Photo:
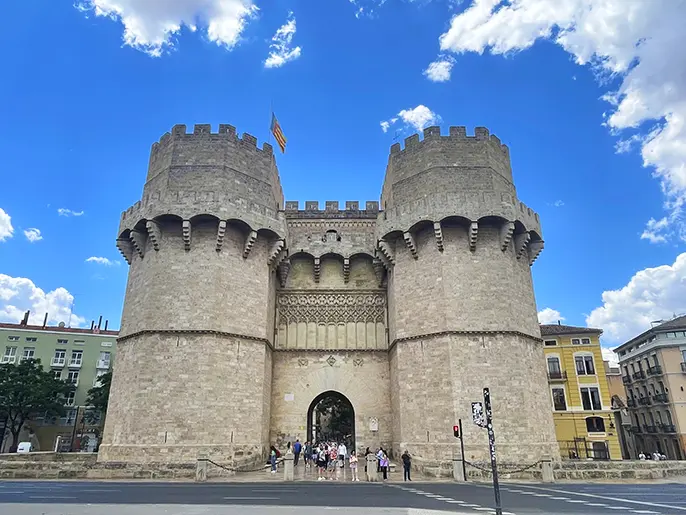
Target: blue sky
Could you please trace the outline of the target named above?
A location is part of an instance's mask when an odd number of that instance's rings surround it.
[[[276,6],[257,0],[180,0],[165,10],[149,0],[87,0],[79,2],[12,2],[2,8],[8,22],[0,37],[3,79],[0,83],[0,210],[0,320],[18,320],[24,310],[50,311],[52,321],[66,320],[73,305],[74,323],[87,324],[101,314],[118,328],[128,269],[114,246],[120,213],[140,198],[151,144],[176,123],[229,123],[266,141],[272,104],[288,139],[287,153],[277,157],[286,200],[378,200],[390,144],[434,122],[446,129],[449,125],[486,126],[510,147],[518,197],[540,213],[546,247],[533,268],[538,306],[546,319],[605,328],[605,344],[612,345],[646,327],[649,321],[686,311],[686,259],[681,204],[686,195],[685,83],[664,61],[686,62],[664,34],[685,38],[670,19],[682,19],[683,5],[647,3],[638,23],[628,13],[589,11],[590,0],[452,1],[448,0],[282,1]],[[385,133],[380,123],[398,118]]]

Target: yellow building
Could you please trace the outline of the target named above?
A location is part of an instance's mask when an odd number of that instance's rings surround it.
[[[541,326],[556,433],[563,459],[623,459],[613,412],[609,388],[599,340],[602,330],[598,329],[558,325],[541,325]]]

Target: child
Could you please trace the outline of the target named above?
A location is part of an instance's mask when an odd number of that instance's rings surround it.
[[[350,455],[349,462],[350,467],[352,475],[352,480],[353,482],[358,481],[359,483],[358,470],[358,459],[356,455],[356,452],[353,450]]]

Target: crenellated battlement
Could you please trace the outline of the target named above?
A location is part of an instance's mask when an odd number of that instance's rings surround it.
[[[476,127],[473,136],[468,136],[467,131],[465,126],[450,126],[448,135],[441,135],[440,126],[433,126],[423,129],[423,139],[420,140],[419,134],[414,134],[404,139],[404,150],[398,142],[391,146],[390,153],[392,155],[398,154],[408,150],[413,151],[421,149],[425,143],[439,141],[443,143],[448,143],[453,142],[458,143],[469,142],[472,144],[487,144],[500,151],[509,158],[509,149],[496,135],[491,135],[489,129],[484,127]]]
[[[339,201],[334,200],[332,201],[325,201],[324,209],[320,209],[319,201],[305,201],[304,209],[300,209],[300,205],[299,201],[285,201],[285,212],[286,218],[376,218],[379,212],[380,208],[378,201],[367,201],[364,205],[364,209],[360,209],[360,201],[344,201],[344,209],[341,209]]]

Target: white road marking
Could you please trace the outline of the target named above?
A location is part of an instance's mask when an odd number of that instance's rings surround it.
[[[456,500],[446,500],[445,502],[453,504],[465,504],[464,501]]]
[[[643,514],[659,514],[659,512],[652,511],[648,510],[632,510],[632,513]]]
[[[275,497],[255,496],[232,496],[230,497],[225,497],[222,499],[229,500],[276,500],[280,499],[279,497]]]
[[[534,493],[530,495],[532,495],[538,497],[544,497],[548,498],[552,496],[548,494],[538,494]]]
[[[578,500],[571,499],[566,502],[573,503],[577,503],[586,504],[587,502],[588,501]]]
[[[486,511],[493,512],[495,511],[491,508],[477,507],[474,508],[474,510],[481,511]]]
[[[56,496],[52,495],[50,496],[28,496],[28,498],[33,499],[48,499],[52,500],[57,499],[75,499],[78,497],[70,496]]]
[[[600,507],[607,507],[608,505],[601,503],[587,503],[586,502],[587,506]]]
[[[682,507],[659,503],[654,503],[643,501],[639,501],[601,495],[577,492],[531,486],[527,486],[526,488],[566,494],[606,500],[623,503],[634,504],[659,508],[665,508],[682,511],[686,511],[686,507]],[[575,502],[573,499],[566,502]]]
[[[563,500],[567,501],[570,499],[566,497],[555,497],[551,496],[550,499],[553,500]]]
[[[0,494],[4,495],[17,494],[23,494],[26,492],[22,491],[12,491],[0,490]]]
[[[607,506],[608,509],[617,510],[630,510],[630,508],[629,507],[619,506]]]

